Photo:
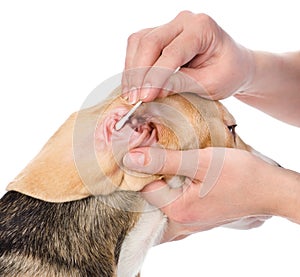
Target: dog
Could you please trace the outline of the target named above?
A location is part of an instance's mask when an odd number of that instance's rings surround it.
[[[141,106],[120,131],[114,131],[114,124],[132,107],[120,97],[119,87],[105,101],[93,107],[85,109],[73,114],[69,118],[49,140],[40,152],[7,187],[8,192],[0,199],[0,276],[7,277],[67,277],[132,277],[139,276],[143,261],[149,249],[160,242],[167,224],[167,218],[161,211],[150,206],[140,195],[139,191],[147,184],[155,180],[164,179],[172,187],[179,187],[183,181],[183,176],[166,176],[139,174],[123,169],[122,158],[127,151],[138,146],[151,146],[179,150],[202,148],[213,146],[237,148],[252,152],[271,163],[275,163],[257,152],[242,141],[235,131],[236,122],[234,118],[220,102],[207,100],[190,93],[169,96]]]

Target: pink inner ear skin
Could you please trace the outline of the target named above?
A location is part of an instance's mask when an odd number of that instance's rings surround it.
[[[95,137],[96,149],[101,151],[105,149],[107,150],[112,148],[112,142],[119,145],[123,145],[122,149],[127,151],[136,147],[150,146],[157,143],[157,131],[151,123],[145,119],[140,122],[133,118],[130,122],[126,123],[122,129],[118,131],[115,130],[115,125],[129,110],[125,107],[118,107],[114,109],[100,122],[98,124],[95,131]]]

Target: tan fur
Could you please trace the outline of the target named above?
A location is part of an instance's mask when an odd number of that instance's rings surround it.
[[[72,114],[53,136],[49,140],[40,152],[27,166],[7,187],[8,191],[13,190],[43,200],[51,202],[64,202],[82,199],[92,195],[103,195],[108,194],[118,189],[138,191],[146,184],[154,180],[160,178],[141,174],[138,178],[127,174],[120,170],[118,163],[114,162],[114,158],[111,152],[101,152],[97,158],[98,162],[96,169],[94,162],[87,159],[82,159],[84,162],[83,166],[88,170],[88,176],[81,176],[78,170],[74,155],[74,143],[73,139],[75,126],[79,128],[78,133],[80,133],[79,143],[83,145],[89,138],[94,139],[91,130],[93,131],[98,121],[101,121],[107,114],[111,110],[118,106],[130,106],[119,97],[117,98],[113,97],[113,99],[97,106],[83,110],[77,113]],[[75,146],[85,151],[84,146],[79,145]],[[78,126],[78,116],[81,118]],[[87,183],[83,182],[82,177]]]
[[[7,190],[14,190],[30,196],[51,201],[61,202],[76,199],[79,194],[81,198],[87,197],[90,193],[82,184],[77,172],[72,153],[72,138],[71,136],[74,122],[76,118],[76,114],[73,114],[59,129],[50,139],[40,152],[14,180],[13,182],[8,185]]]
[[[74,113],[50,139],[41,151],[31,162],[16,178],[13,182],[8,185],[7,190],[14,190],[39,199],[52,202],[63,202],[82,199],[91,195],[103,195],[111,193],[117,189],[139,191],[149,182],[162,178],[162,176],[139,174],[133,174],[120,168],[123,152],[120,157],[105,149],[98,153],[95,149],[85,149],[94,139],[94,132],[97,125],[113,109],[120,106],[131,107],[119,97],[120,89],[117,89],[108,100],[99,105]],[[192,94],[183,94],[170,96],[163,99],[159,99],[154,103],[143,104],[145,108],[141,108],[136,113],[143,113],[154,104],[163,106],[157,112],[160,121],[154,123],[158,131],[158,142],[163,146],[170,149],[185,149],[202,148],[212,146],[235,147],[248,150],[248,146],[237,136],[235,140],[226,125],[236,124],[234,119],[224,107],[218,102],[206,100]],[[93,159],[94,154],[96,156],[97,164]]]
[[[40,152],[15,179],[8,185],[7,190],[20,192],[26,195],[49,202],[74,202],[58,204],[50,204],[55,206],[66,205],[79,205],[83,210],[77,221],[81,230],[86,231],[95,219],[99,217],[105,225],[101,232],[97,232],[97,238],[103,244],[101,248],[101,255],[104,255],[109,268],[112,264],[114,269],[117,263],[115,259],[114,250],[121,234],[127,236],[139,221],[144,203],[142,198],[131,192],[125,192],[132,195],[119,197],[117,193],[111,194],[117,190],[139,191],[149,182],[162,178],[168,180],[173,176],[166,176],[139,174],[122,169],[122,157],[126,152],[126,148],[114,154],[109,147],[103,148],[99,147],[95,141],[95,134],[97,127],[111,111],[120,106],[131,108],[120,96],[120,89],[118,87],[106,101],[93,107],[82,110],[71,115],[67,120],[49,140]],[[203,99],[193,94],[185,93],[180,95],[174,95],[149,103],[145,103],[136,111],[135,116],[152,115],[151,121],[157,130],[157,137],[159,145],[169,149],[182,150],[202,148],[214,146],[237,148],[251,150],[239,137],[232,134],[227,127],[235,124],[235,120],[221,103]],[[45,267],[42,262],[32,257],[19,256],[12,253],[9,257],[4,257],[6,263],[12,263],[15,270],[19,268],[28,275],[21,274],[16,276],[80,276],[76,269],[66,272],[62,268],[57,269],[48,263]],[[59,250],[60,257],[68,257],[69,253],[60,239],[51,232],[53,238],[51,246]],[[85,258],[84,253],[90,253],[76,248],[77,243],[71,256],[79,261],[81,257]],[[126,209],[128,202],[138,212],[127,213]],[[63,212],[68,212],[71,207],[67,207]],[[98,197],[87,198],[92,195],[98,195]],[[80,205],[85,201],[90,204]],[[94,214],[97,206],[98,214]],[[87,241],[87,245],[89,249],[94,245],[89,246]],[[105,201],[110,201],[107,206]],[[104,196],[109,194],[109,198]]]

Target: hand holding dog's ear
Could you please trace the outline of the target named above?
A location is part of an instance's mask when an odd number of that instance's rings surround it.
[[[248,152],[242,150],[226,148],[209,148],[197,150],[179,151],[167,150],[156,148],[139,148],[124,156],[124,164],[132,170],[148,173],[156,173],[168,175],[183,175],[187,177],[182,187],[173,189],[162,180],[147,185],[143,190],[143,197],[151,204],[161,209],[169,217],[169,226],[162,241],[169,241],[182,238],[190,234],[233,222],[243,218],[242,226],[236,226],[241,229],[253,228],[261,225],[266,218],[257,215],[283,215],[283,206],[287,206],[288,197],[282,197],[288,185],[285,179],[289,173],[284,169],[269,164]]]
[[[159,27],[146,29],[133,34],[129,37],[122,83],[124,94],[132,104],[141,99],[145,102],[151,101],[157,97],[166,96],[169,92],[178,93],[187,91],[196,93],[206,98],[213,99],[222,99],[228,97],[248,83],[253,74],[253,60],[251,52],[238,44],[211,18],[204,14],[195,14],[185,11],[180,13],[170,22]],[[179,68],[178,72],[174,74],[174,71]]]

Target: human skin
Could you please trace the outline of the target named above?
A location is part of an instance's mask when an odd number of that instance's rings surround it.
[[[165,97],[168,93],[193,92],[203,97],[215,100],[223,99],[233,95],[240,100],[284,122],[300,127],[300,52],[277,54],[250,50],[238,44],[209,16],[184,11],[169,23],[156,28],[145,29],[129,37],[123,79],[123,97],[133,104],[140,99],[147,103],[158,97]],[[124,163],[129,169],[149,173],[158,173],[151,170],[151,164],[160,160],[163,154],[168,162],[161,165],[160,174],[181,175],[178,165],[182,164],[186,169],[184,175],[191,178],[191,183],[180,197],[173,201],[163,201],[179,193],[182,189],[171,189],[162,181],[150,184],[144,190],[145,199],[162,209],[169,218],[169,226],[164,241],[174,240],[195,232],[209,229],[242,217],[260,215],[277,215],[285,217],[300,224],[299,206],[300,198],[300,178],[299,173],[273,166],[244,151],[234,149],[226,150],[223,166],[217,181],[205,197],[199,198],[199,191],[203,183],[203,177],[210,164],[210,158],[216,150],[212,148],[192,150],[195,152],[168,151],[157,149],[142,148],[133,150],[124,157]],[[191,177],[187,169],[192,159],[196,153],[200,158],[196,179]],[[161,74],[161,68],[167,69],[165,74]],[[135,67],[144,69],[134,71]],[[152,191],[159,191],[159,193],[148,193]]]
[[[244,229],[260,226],[260,215],[275,215],[285,217],[300,224],[300,174],[292,171],[269,164],[257,157],[246,151],[228,148],[210,148],[185,151],[164,150],[164,159],[160,158],[163,150],[151,148],[138,148],[125,155],[123,161],[125,166],[139,172],[166,174],[174,174],[188,176],[188,180],[183,187],[175,189],[171,188],[163,181],[155,182],[145,187],[143,191],[144,198],[153,205],[160,208],[169,218],[169,225],[164,237],[164,242],[180,238],[189,234],[210,229],[246,217],[253,218],[243,227]],[[216,178],[208,180],[206,175],[210,167],[220,160],[224,163]],[[195,173],[194,167],[187,167],[191,160],[198,160],[197,170]],[[200,193],[203,186],[210,187],[209,192],[201,198]],[[236,166],[241,164],[246,166]]]
[[[185,11],[179,14],[175,19],[164,25],[154,28],[146,29],[133,34],[129,37],[122,83],[124,96],[132,105],[141,99],[145,102],[151,101],[158,97],[167,95],[166,88],[168,88],[169,93],[194,92],[203,97],[218,100],[234,95],[240,100],[269,114],[281,120],[300,127],[300,109],[298,109],[300,102],[300,52],[276,54],[266,52],[252,51],[236,43],[215,21],[205,14],[195,14]],[[197,82],[199,86],[194,86],[185,76],[190,77]],[[161,68],[167,69],[163,75]],[[175,70],[180,67],[179,71],[174,74]]]

